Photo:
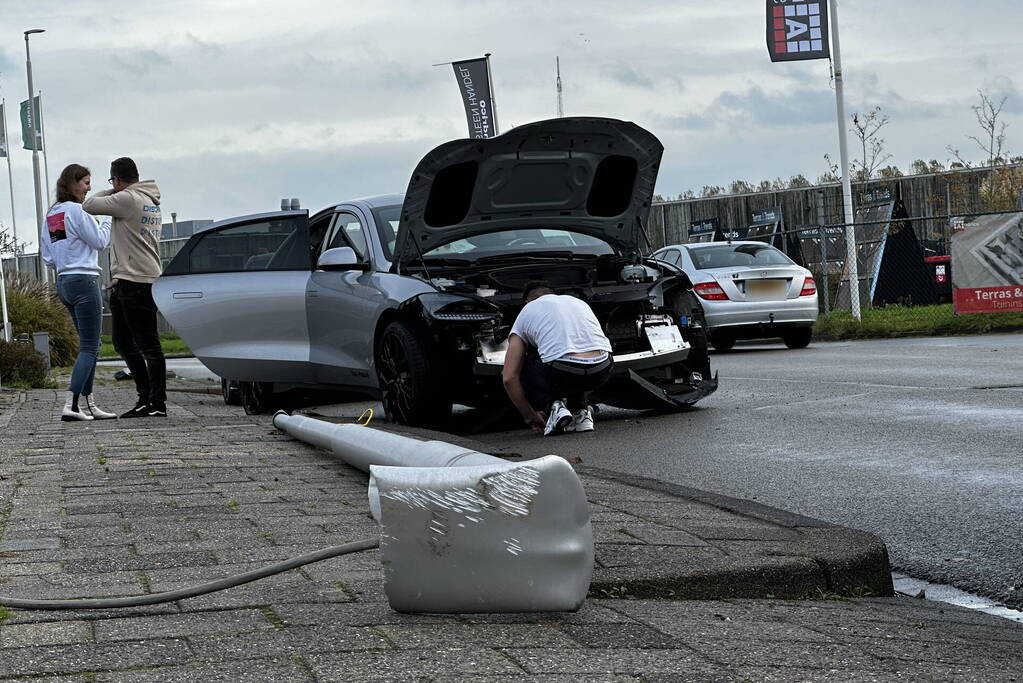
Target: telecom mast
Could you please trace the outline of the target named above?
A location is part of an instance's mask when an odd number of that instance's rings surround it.
[[[560,64],[559,57],[556,56],[556,79],[557,101],[557,114],[558,118],[564,117],[562,91],[562,84],[560,74]]]

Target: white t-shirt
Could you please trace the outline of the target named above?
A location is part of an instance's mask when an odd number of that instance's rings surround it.
[[[611,353],[611,345],[590,307],[580,299],[567,295],[545,294],[525,305],[514,322],[511,333],[517,335],[527,343],[537,348],[543,363],[557,360],[567,355],[599,350]]]

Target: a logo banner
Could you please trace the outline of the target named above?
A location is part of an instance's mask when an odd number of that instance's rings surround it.
[[[470,138],[490,138],[496,135],[493,119],[491,96],[492,90],[488,75],[487,58],[482,58],[451,63],[452,64],[464,105]]]
[[[769,54],[772,62],[820,59],[830,57],[828,38],[828,24],[826,0],[767,0],[767,20],[766,35]]]
[[[29,106],[29,100],[21,102],[20,111],[22,128],[23,148],[27,150],[42,150],[42,142],[41,131],[38,125],[33,125],[33,111]],[[34,112],[41,112],[41,106],[40,97],[38,95],[33,98],[35,102]],[[33,147],[33,128],[35,131],[36,145]]]
[[[1010,214],[984,216],[964,225],[961,231],[953,233],[951,243],[951,268],[954,310],[958,314],[1003,312],[1023,312],[1023,212]]]

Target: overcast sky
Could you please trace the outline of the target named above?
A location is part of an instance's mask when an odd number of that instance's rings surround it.
[[[687,188],[805,174],[811,181],[827,169],[823,154],[839,157],[834,97],[827,60],[771,64],[765,46],[765,3],[761,0],[638,0],[628,3],[594,0],[457,0],[352,2],[345,0],[180,0],[133,5],[105,0],[0,0],[0,95],[7,99],[9,136],[20,143],[17,106],[27,95],[23,30],[46,28],[31,38],[34,83],[43,94],[51,187],[65,164],[79,162],[92,168],[94,188],[106,188],[110,160],[123,154],[135,158],[143,178],[155,178],[163,193],[164,219],[220,218],[274,209],[282,196],[299,197],[310,210],[353,197],[404,191],[417,160],[438,143],[468,134],[452,69],[431,64],[490,53],[500,128],[555,116],[554,61],[560,55],[566,115],[595,115],[629,119],[655,132],[666,148],[656,191],[673,197]],[[965,136],[979,132],[972,111],[979,87],[1007,100],[1003,114],[1010,150],[1023,153],[1022,41],[1023,5],[1019,0],[845,0],[838,3],[848,115],[880,104],[892,120],[883,133],[894,162],[905,170],[917,158],[948,160],[947,145],[960,147],[967,158],[983,158]],[[35,222],[30,153],[12,142],[18,233],[35,250]],[[0,223],[11,226],[10,205],[4,181],[0,188]]]

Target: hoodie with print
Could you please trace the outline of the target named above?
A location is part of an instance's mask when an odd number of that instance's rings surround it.
[[[99,251],[108,245],[110,238],[110,218],[105,216],[101,222],[84,212],[81,204],[73,201],[57,202],[51,207],[41,228],[40,240],[39,244],[44,262],[54,267],[58,275],[82,274],[98,276],[101,272],[98,261]]]
[[[86,199],[82,208],[92,215],[110,215],[113,219],[110,242],[112,250],[111,278],[125,280],[143,283],[152,283],[161,275],[162,268],[159,252],[159,242],[162,223],[160,204],[160,192],[154,180],[144,180],[135,183],[120,191],[106,190]]]

